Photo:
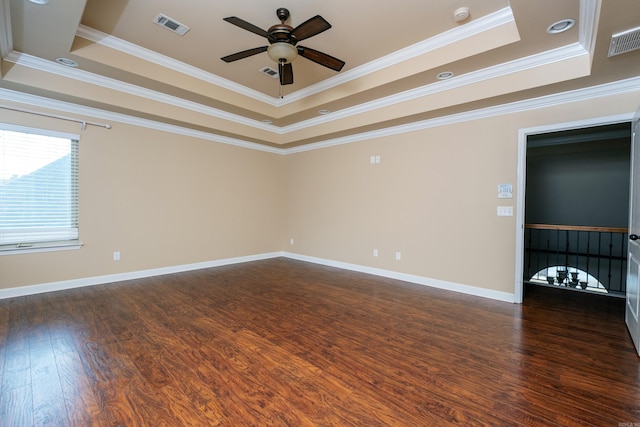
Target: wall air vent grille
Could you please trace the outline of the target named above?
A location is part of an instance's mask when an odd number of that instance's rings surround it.
[[[279,76],[278,71],[272,68],[268,67],[265,67],[259,70],[259,71],[265,74],[270,77],[274,78],[278,78]]]
[[[155,23],[171,31],[176,33],[181,36],[187,33],[190,29],[189,27],[174,20],[160,13],[154,20],[154,24]]]
[[[633,29],[629,30],[613,35],[612,37],[608,55],[609,57],[628,52],[633,50],[640,49],[640,27]]]

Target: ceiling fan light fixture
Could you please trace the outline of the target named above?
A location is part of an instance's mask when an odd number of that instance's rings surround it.
[[[274,62],[287,64],[292,62],[298,56],[298,52],[296,47],[286,42],[277,42],[272,44],[268,47],[267,52],[269,56]]]

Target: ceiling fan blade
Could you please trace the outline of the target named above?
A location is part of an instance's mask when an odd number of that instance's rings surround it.
[[[293,84],[293,75],[292,64],[290,63],[279,63],[279,65],[278,70],[279,68],[280,84],[282,85],[286,85]]]
[[[316,50],[307,47],[299,46],[297,47],[299,55],[319,64],[336,71],[340,71],[346,63],[334,57]]]
[[[266,38],[268,37],[268,32],[238,17],[233,16],[231,17],[223,18],[223,20],[235,25],[246,30]]]
[[[298,42],[318,34],[331,28],[331,24],[330,24],[323,18],[319,14],[314,17],[309,19],[296,27],[292,32],[292,34]]]
[[[242,59],[267,51],[268,47],[266,46],[250,49],[232,54],[221,58],[224,62],[231,62]]]

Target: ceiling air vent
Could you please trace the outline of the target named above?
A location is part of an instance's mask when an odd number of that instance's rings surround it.
[[[178,34],[178,35],[182,36],[188,32],[191,29],[185,25],[178,22],[160,13],[154,20],[154,24],[155,23]]]
[[[259,71],[273,78],[278,78],[278,71],[269,67],[265,67],[259,70]]]
[[[612,37],[608,55],[609,57],[628,52],[633,50],[640,49],[640,27],[633,29],[629,30],[613,35]]]

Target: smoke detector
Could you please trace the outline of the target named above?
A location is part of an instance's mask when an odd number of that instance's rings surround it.
[[[469,17],[470,13],[468,7],[460,7],[453,12],[453,18],[455,22],[461,22],[465,20]]]

